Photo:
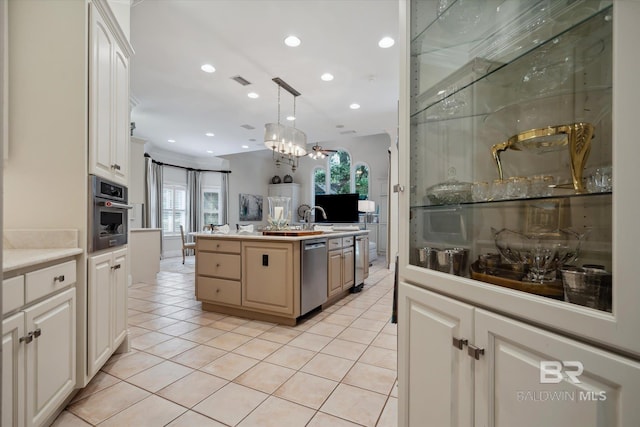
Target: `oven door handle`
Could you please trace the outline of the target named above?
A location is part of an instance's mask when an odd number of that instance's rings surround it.
[[[109,201],[105,201],[107,202],[100,202],[99,205],[101,206],[117,208],[124,209],[133,209],[133,206],[131,205],[115,202]]]

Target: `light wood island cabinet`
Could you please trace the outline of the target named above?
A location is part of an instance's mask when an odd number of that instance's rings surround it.
[[[354,240],[353,236],[341,238],[331,238],[328,242],[328,297],[330,298],[353,286],[355,282],[355,263]]]
[[[245,234],[213,235],[209,233],[197,233],[196,238],[196,299],[202,302],[203,309],[217,312],[290,325],[295,325],[301,314],[301,265],[302,257],[301,244],[307,237],[275,236],[264,236],[260,234]],[[348,289],[354,284],[354,235],[366,233],[362,231],[331,233],[329,240],[337,243],[335,252],[340,255],[333,267],[330,250],[328,273],[329,277],[337,274],[335,281],[336,291],[327,290],[329,299],[327,306],[348,293]],[[310,238],[319,238],[317,234]]]

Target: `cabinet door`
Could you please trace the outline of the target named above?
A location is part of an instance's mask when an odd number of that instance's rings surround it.
[[[265,243],[249,243],[243,243],[242,256],[242,306],[283,314],[291,315],[294,311],[293,290],[294,284],[293,277],[294,273],[293,256],[293,249],[291,244]],[[299,272],[299,266],[295,271]]]
[[[26,344],[20,342],[20,338],[25,336],[24,317],[24,313],[19,313],[6,319],[2,323],[2,423],[0,425],[10,427],[24,426],[24,404],[25,400],[24,365],[24,349]]]
[[[89,65],[90,71],[89,94],[90,100],[89,122],[90,140],[89,148],[90,156],[90,173],[112,179],[112,151],[111,144],[113,128],[112,124],[113,104],[112,94],[113,90],[113,54],[115,42],[109,30],[102,17],[95,8],[91,6],[90,11],[91,22],[90,29],[90,58]]]
[[[76,384],[76,343],[75,288],[71,288],[25,310],[25,322],[26,330],[35,334],[32,342],[26,345],[27,376],[26,387],[27,392],[26,405],[27,425],[39,426],[52,414],[56,411],[74,389]]]
[[[333,251],[328,251],[328,298],[341,292],[342,288],[342,250],[337,250]]]
[[[475,345],[485,349],[485,353],[476,364],[475,409],[476,413],[475,426],[517,426],[522,427],[561,426],[607,427],[640,425],[640,408],[637,401],[640,391],[640,363],[594,347],[476,308],[475,323]]]
[[[343,249],[342,257],[343,259],[343,283],[342,290],[347,289],[355,284],[355,258],[354,247]]]
[[[364,238],[364,243],[363,247],[364,255],[364,262],[363,269],[364,267],[363,277],[364,279],[368,278],[369,274],[369,262],[370,264],[369,255],[369,238]]]
[[[112,140],[113,178],[115,181],[127,185],[129,162],[129,138],[130,134],[129,93],[129,61],[117,44],[114,44],[114,48],[113,93],[113,99],[114,117],[113,130],[114,134]]]
[[[472,339],[473,307],[433,293],[419,287],[400,282],[399,287],[398,352],[399,416],[399,425],[412,427],[431,426],[472,426],[473,391],[472,370],[473,359],[467,355],[466,346],[457,347],[453,345],[453,339]]]
[[[128,249],[122,249],[113,252],[113,286],[112,296],[113,318],[113,334],[112,339],[114,351],[123,340],[127,333],[127,324],[128,312],[127,308],[128,274],[129,269],[128,266]]]
[[[93,376],[102,366],[113,352],[111,335],[112,303],[111,291],[112,269],[112,253],[108,253],[88,258],[88,300],[87,313],[88,323],[87,327],[88,341],[88,375]]]

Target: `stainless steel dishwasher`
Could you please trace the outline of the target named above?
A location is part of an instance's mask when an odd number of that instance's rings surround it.
[[[301,288],[300,292],[301,300],[301,315],[304,315],[327,301],[327,239],[314,239],[301,241],[302,258],[301,273]]]

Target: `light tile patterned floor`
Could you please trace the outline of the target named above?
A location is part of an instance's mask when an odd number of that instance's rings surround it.
[[[179,257],[162,260],[157,285],[138,283],[131,286],[129,294],[129,320],[132,352],[113,356],[85,389],[81,390],[55,422],[53,426],[190,426],[322,427],[361,426],[395,427],[397,422],[397,326],[390,323],[393,292],[393,273],[381,267],[384,261],[379,258],[373,266],[362,292],[350,295],[329,308],[310,317],[295,327],[290,327],[203,311],[194,296],[194,257],[188,257],[184,267]]]

